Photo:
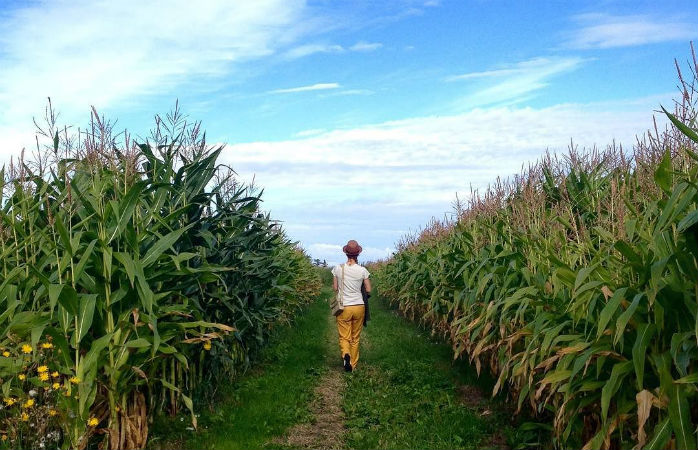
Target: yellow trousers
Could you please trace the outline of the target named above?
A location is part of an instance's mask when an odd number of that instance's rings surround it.
[[[354,368],[359,360],[359,340],[363,325],[365,310],[364,305],[354,305],[350,306],[345,306],[343,311],[340,315],[336,316],[337,325],[339,337],[339,344],[342,358],[346,354],[350,354],[350,362]]]

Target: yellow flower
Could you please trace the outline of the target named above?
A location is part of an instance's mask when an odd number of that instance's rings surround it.
[[[60,388],[60,383],[56,382],[54,382],[52,386],[52,388],[56,390]]]
[[[59,372],[57,371],[55,371],[51,373],[51,377],[55,378],[59,377]]]
[[[20,374],[19,373],[18,378],[20,381],[24,381],[26,379],[26,375],[24,374]]]
[[[44,372],[39,374],[39,379],[44,382],[48,381],[49,379],[49,374]]]
[[[75,376],[74,376],[69,379],[69,380],[71,383],[76,384],[80,383],[81,379]]]
[[[206,341],[204,344],[204,349],[207,350],[211,350],[212,346],[211,342],[210,341]]]
[[[32,352],[33,350],[32,346],[28,344],[23,344],[21,348],[21,349],[23,353],[28,354]]]
[[[35,403],[33,399],[28,399],[23,405],[24,408],[31,408],[34,404]]]
[[[2,352],[2,355],[5,357],[9,357],[11,356],[10,352],[5,350],[5,351]]]
[[[48,372],[48,367],[46,365],[42,365],[37,368],[37,372],[40,373]]]
[[[42,345],[43,350],[44,349],[49,349],[53,348],[53,344],[48,342],[44,343]]]
[[[88,426],[93,427],[97,426],[99,422],[98,418],[92,417],[88,420]]]
[[[7,440],[8,438],[8,436],[4,434],[3,434],[0,439],[2,439],[3,442]]]
[[[4,398],[3,400],[4,402],[7,406],[11,406],[15,404],[17,400],[14,398],[10,397],[8,398]]]
[[[54,417],[52,416],[56,416],[58,412],[54,409],[50,409],[48,412],[49,416]]]
[[[26,422],[27,421],[29,420],[29,415],[26,413],[24,411],[21,415],[21,420]]]

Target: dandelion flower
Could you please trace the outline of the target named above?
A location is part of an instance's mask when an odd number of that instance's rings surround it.
[[[49,379],[49,374],[45,372],[39,374],[39,379],[44,382],[48,381]]]
[[[48,412],[49,416],[54,417],[52,416],[56,416],[58,412],[54,409],[50,409]]]
[[[7,441],[8,437],[7,435],[3,434],[0,438],[3,442],[6,441]]]
[[[5,351],[2,352],[2,355],[5,357],[9,357],[11,356],[10,352],[5,350]]]
[[[55,382],[52,384],[52,388],[57,390],[58,389],[59,389],[61,385],[59,384],[61,383]]]
[[[70,383],[76,384],[80,383],[81,379],[75,376],[74,376],[69,379]]]
[[[48,367],[46,365],[42,365],[37,368],[37,372],[39,373],[43,373],[48,372]]]
[[[88,426],[93,427],[97,426],[99,422],[98,418],[92,417],[88,420]]]
[[[33,399],[28,399],[23,405],[24,408],[30,408],[35,405],[33,404],[35,403]]]
[[[15,404],[17,400],[14,398],[10,397],[2,399],[7,406],[11,406]]]
[[[51,377],[55,378],[59,377],[59,372],[57,371],[55,371],[51,373]]]
[[[45,342],[47,343],[43,343],[42,346],[43,349],[49,349],[53,348],[53,344],[49,342]]]
[[[21,349],[23,353],[28,354],[32,352],[33,350],[32,346],[28,344],[23,344],[21,348]]]
[[[26,422],[27,421],[29,420],[29,415],[26,413],[24,411],[21,415],[21,420]]]
[[[212,346],[211,342],[210,341],[206,341],[203,346],[205,350],[211,350]]]
[[[26,375],[24,374],[20,374],[19,373],[18,378],[20,381],[24,381],[26,379]]]

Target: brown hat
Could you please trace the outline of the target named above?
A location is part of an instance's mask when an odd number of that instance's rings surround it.
[[[347,244],[343,247],[343,252],[348,255],[357,255],[361,253],[362,249],[362,248],[358,243],[356,240],[349,240]]]

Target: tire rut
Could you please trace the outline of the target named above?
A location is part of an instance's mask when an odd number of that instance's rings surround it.
[[[342,406],[343,395],[346,387],[345,375],[338,362],[330,356],[335,352],[337,336],[333,317],[329,316],[328,320],[331,321],[330,331],[325,338],[328,342],[326,354],[327,373],[322,376],[314,390],[313,400],[309,406],[312,416],[310,422],[297,424],[292,427],[282,436],[273,440],[272,444],[279,445],[285,448],[310,449],[340,449],[344,447],[345,416]]]

